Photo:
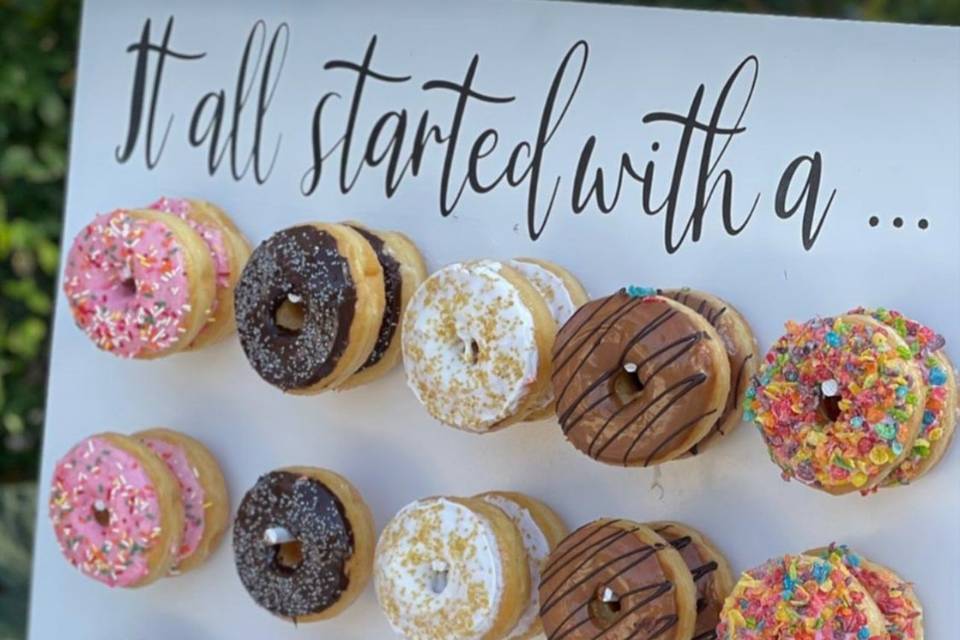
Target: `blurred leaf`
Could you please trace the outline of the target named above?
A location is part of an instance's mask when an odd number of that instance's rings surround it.
[[[36,317],[28,317],[11,327],[6,338],[6,347],[11,353],[26,358],[36,357],[47,332],[47,325],[43,319]]]

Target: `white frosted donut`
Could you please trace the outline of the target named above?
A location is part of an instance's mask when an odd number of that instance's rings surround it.
[[[563,325],[572,315],[577,307],[568,288],[561,277],[538,263],[521,259],[509,260],[508,264],[525,276],[545,301],[558,327]]]
[[[504,426],[533,400],[532,394],[541,391],[536,380],[548,354],[543,354],[536,313],[530,306],[532,295],[550,320],[545,304],[520,274],[498,262],[484,260],[450,265],[434,273],[417,289],[404,315],[402,342],[404,363],[410,387],[431,416],[447,425],[474,432],[485,432]]]
[[[547,536],[537,523],[530,511],[515,501],[502,494],[488,493],[479,496],[485,501],[499,508],[512,520],[519,530],[527,557],[531,585],[539,585],[541,570],[551,550]],[[539,598],[538,589],[533,588],[528,602],[518,622],[505,637],[504,640],[517,640],[530,637],[531,631],[539,622]]]
[[[377,598],[394,631],[405,638],[437,640],[480,640],[494,627],[505,591],[504,582],[504,560],[494,528],[488,520],[461,501],[439,497],[416,501],[403,508],[384,529],[377,546],[374,567],[374,578]]]
[[[539,263],[526,259],[514,259],[507,263],[522,274],[543,298],[558,328],[562,326],[573,314],[579,305],[574,299],[567,285],[559,275]],[[554,393],[552,385],[548,385],[545,391],[533,405],[530,414],[537,419],[545,417],[544,411],[552,406],[554,401]],[[546,415],[552,414],[551,410]]]

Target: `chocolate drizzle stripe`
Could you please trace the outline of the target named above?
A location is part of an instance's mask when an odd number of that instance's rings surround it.
[[[690,640],[717,640],[718,637],[715,630],[709,630],[701,634],[695,636]]]
[[[677,437],[681,435],[692,427],[701,420],[713,414],[717,411],[713,409],[691,419],[676,429],[667,437],[662,440],[651,452],[645,460],[645,465],[649,465],[659,452]],[[639,438],[633,442],[625,454],[624,462],[638,441]]]
[[[646,560],[658,552],[662,547],[655,545],[646,545],[646,546],[626,552],[596,568],[586,576],[577,581],[557,597],[556,592],[566,584],[566,579],[561,584],[541,607],[541,616],[548,612],[566,597],[598,575],[603,571],[624,560],[640,555],[607,579],[608,581],[617,578]],[[587,557],[577,568],[568,575],[573,576],[585,563],[590,561],[593,557]]]
[[[565,358],[561,361],[557,363],[559,352],[554,357],[555,363],[554,368],[555,372],[563,368],[569,361],[573,357],[577,354],[582,346],[600,331],[600,335],[596,336],[593,344],[587,353],[591,353],[602,341],[605,336],[616,326],[616,321],[620,318],[625,315],[635,306],[640,303],[640,299],[635,299],[625,304],[605,318],[585,335],[578,346]],[[585,362],[585,358],[580,360],[574,370],[570,375],[570,380],[572,380]],[[565,394],[569,387],[569,380],[558,396],[558,402]],[[606,322],[610,322],[605,326]]]
[[[591,555],[595,554],[627,535],[635,532],[637,528],[623,529],[617,526],[615,532],[599,540],[591,543],[580,549],[573,548],[566,550],[557,559],[552,558],[547,570],[541,575],[541,583],[544,584],[550,580],[567,567],[569,563],[575,561],[579,555],[586,554],[589,548]],[[611,527],[614,523],[608,523],[591,534],[583,541],[578,542],[577,546],[589,539],[594,535]],[[543,599],[549,599],[556,593],[554,592]],[[572,553],[571,557],[566,557]]]
[[[594,638],[600,638],[611,629],[615,627],[631,614],[638,611],[666,593],[670,592],[673,586],[670,581],[661,581],[630,590],[619,596],[621,602],[630,597],[653,589],[654,593],[639,602],[624,613],[622,618],[609,627],[600,631]],[[561,640],[585,624],[591,621],[589,614],[581,619],[574,625],[564,629],[564,628],[572,618],[589,606],[591,602],[587,601],[572,610],[568,615],[557,627],[557,632],[548,636],[549,640]],[[563,633],[557,633],[563,628]],[[669,618],[676,616],[665,616]]]
[[[634,334],[625,346],[617,366],[609,369],[596,380],[586,387],[583,391],[564,412],[559,420],[564,427],[565,418],[591,393],[611,377],[620,371],[624,363],[624,359],[629,351],[635,346],[672,318],[676,311],[669,310],[656,317]],[[558,397],[558,401],[565,395],[574,377],[572,374]],[[591,351],[587,353],[581,361],[581,367],[586,360],[596,347],[596,343]],[[651,356],[638,364],[638,368],[644,364],[654,356]],[[574,373],[579,370],[578,366]],[[565,428],[565,432],[570,429]]]
[[[672,591],[674,585],[669,581],[663,581],[644,587],[644,590],[652,588],[657,589],[653,594],[629,609],[611,626],[598,632],[592,640],[599,640],[625,620],[629,619],[630,615],[639,611],[657,599]],[[645,638],[651,639],[658,637],[677,623],[678,619],[677,615],[668,615],[655,620],[656,625]],[[638,625],[628,638],[636,638],[645,630],[644,625]]]
[[[718,569],[718,563],[715,561],[710,561],[690,571],[695,582],[699,581]]]
[[[590,445],[588,452],[592,457],[597,457],[650,409],[662,399],[675,390],[680,389],[680,393],[673,395],[667,402],[639,432],[632,442],[631,449],[646,433],[677,401],[706,380],[706,374],[699,373],[680,380],[665,389],[654,398],[632,417],[606,441],[596,453],[592,453],[593,447],[599,436],[605,431],[611,420],[623,410],[632,406],[634,402],[625,405],[619,409],[605,422],[602,428],[598,431]]]
[[[590,413],[595,408],[610,398],[614,396],[614,392],[610,392],[599,397],[586,407],[584,409],[575,419],[569,422],[569,424],[561,420],[562,430],[564,434],[566,434],[579,424],[584,417]],[[571,406],[575,408],[576,404]]]
[[[587,310],[587,306],[581,306],[565,324],[578,329],[592,320],[603,308],[609,302],[615,300],[615,296],[610,296],[604,302],[599,305],[578,324],[579,316]],[[569,337],[554,345],[554,355],[555,359],[559,357],[576,335],[576,330],[574,330]]]

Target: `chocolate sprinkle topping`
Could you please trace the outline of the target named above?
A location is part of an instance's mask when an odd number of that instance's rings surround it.
[[[388,252],[384,241],[376,234],[360,226],[349,225],[366,239],[375,252],[383,271],[385,288],[385,307],[377,339],[374,348],[366,361],[357,371],[362,371],[375,364],[383,358],[393,339],[398,325],[401,311],[402,295],[402,278],[400,270],[400,263]]]
[[[274,471],[261,477],[243,498],[236,517],[233,535],[235,563],[241,581],[252,598],[262,607],[274,614],[294,619],[323,611],[336,603],[350,583],[344,569],[354,550],[353,532],[343,505],[328,487],[314,478],[285,471]],[[280,565],[277,556],[278,547],[264,543],[265,530],[282,526],[300,542],[303,561],[295,568]]]
[[[320,381],[332,372],[347,346],[357,295],[347,259],[339,253],[335,237],[311,225],[302,225],[278,232],[256,248],[244,269],[235,290],[236,319],[240,341],[250,364],[264,380],[284,390],[306,388]],[[277,309],[292,296],[299,297],[304,308],[304,325],[296,331],[279,326],[276,320]]]

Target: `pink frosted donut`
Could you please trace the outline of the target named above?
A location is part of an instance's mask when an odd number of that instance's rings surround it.
[[[123,357],[146,358],[173,352],[189,343],[201,329],[215,293],[211,259],[202,240],[188,225],[174,218],[164,222],[142,211],[117,210],[111,213],[99,215],[76,236],[67,257],[63,286],[77,325],[102,349]]]
[[[224,479],[217,461],[202,443],[183,433],[163,428],[155,428],[132,435],[162,460],[179,484],[184,514],[184,525],[175,556],[175,561],[171,574],[178,574],[189,571],[201,565],[219,545],[229,522],[229,500]]]
[[[197,471],[191,464],[183,448],[172,443],[158,438],[143,438],[143,442],[162,459],[179,483],[184,509],[184,529],[176,554],[176,563],[193,554],[198,547],[204,531],[204,512],[205,492],[199,480]]]
[[[230,286],[231,269],[229,256],[222,231],[214,226],[203,223],[195,214],[193,204],[189,199],[162,197],[147,207],[154,210],[172,214],[184,221],[195,231],[199,234],[209,248],[216,272],[216,284],[218,288]],[[216,311],[216,298],[210,311]]]
[[[68,452],[55,466],[49,503],[49,513],[57,540],[65,557],[84,574],[109,586],[131,587],[144,585],[167,573],[173,561],[183,527],[183,513],[176,481],[160,460],[146,446],[127,436],[105,433],[85,439]]]

